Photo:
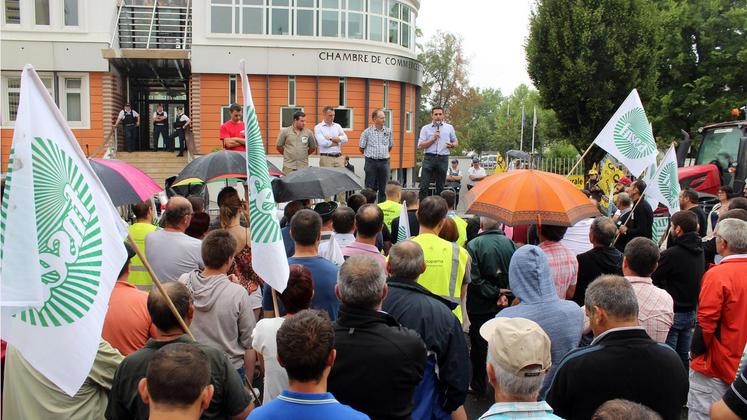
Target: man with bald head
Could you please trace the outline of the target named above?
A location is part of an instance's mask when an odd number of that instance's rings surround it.
[[[164,283],[177,280],[182,274],[204,268],[201,253],[201,241],[184,234],[192,219],[193,211],[190,201],[183,197],[176,196],[169,199],[163,216],[164,222],[164,229],[153,232],[146,237],[146,256],[159,280]]]
[[[146,374],[148,366],[158,350],[172,343],[184,343],[196,346],[206,355],[210,363],[211,381],[214,391],[210,404],[202,414],[202,418],[216,418],[245,419],[254,406],[243,386],[239,375],[223,351],[195,342],[182,330],[177,319],[170,310],[165,298],[155,287],[149,294],[147,303],[148,311],[157,330],[156,336],[148,341],[145,347],[127,356],[116,371],[106,412],[106,419],[149,419],[148,407],[139,396],[138,383]],[[186,286],[176,281],[162,285],[178,312],[187,325],[191,323],[194,313],[192,297]]]
[[[425,261],[422,247],[413,241],[406,240],[396,244],[391,248],[387,264],[388,280],[388,293],[383,303],[383,310],[393,316],[401,325],[417,332],[425,343],[429,354],[421,386],[417,390],[414,400],[416,404],[412,418],[442,418],[438,414],[445,415],[460,410],[465,401],[469,380],[469,367],[466,341],[458,319],[450,312],[457,306],[453,302],[432,293],[418,283],[418,278],[425,270]]]

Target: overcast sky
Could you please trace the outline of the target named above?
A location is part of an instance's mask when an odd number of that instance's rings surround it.
[[[423,32],[424,38],[420,41],[424,43],[438,30],[450,31],[463,37],[463,45],[470,62],[470,85],[484,88],[499,88],[504,95],[508,95],[521,83],[531,84],[526,68],[524,45],[528,32],[528,24],[532,2],[528,0],[421,0],[421,5],[416,24]]]

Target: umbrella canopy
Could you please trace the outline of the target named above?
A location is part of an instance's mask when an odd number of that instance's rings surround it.
[[[247,167],[246,158],[244,152],[223,150],[196,158],[182,169],[172,186],[176,186],[197,183],[195,181],[208,182],[225,179],[246,179],[247,175]],[[274,165],[267,160],[268,169],[271,175],[277,176],[281,176],[282,172]]]
[[[332,196],[340,192],[356,190],[363,188],[360,179],[350,171],[344,168],[332,168],[308,167],[293,172],[281,178],[273,179],[272,186],[276,202],[284,202],[302,199],[324,198]]]
[[[599,215],[598,210],[581,191],[563,176],[538,170],[515,170],[487,177],[466,194],[467,212],[492,218],[511,226],[523,224],[538,224],[565,226],[570,226],[583,219]]]
[[[164,190],[153,179],[134,166],[119,160],[90,158],[89,162],[106,190],[115,206],[139,203],[151,198],[154,194]]]

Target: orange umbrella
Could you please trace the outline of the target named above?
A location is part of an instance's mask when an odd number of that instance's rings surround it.
[[[599,215],[598,210],[581,191],[576,188],[568,179],[560,175],[537,170],[515,170],[490,176],[481,181],[466,194],[468,213],[490,217],[511,226],[523,224],[540,224],[564,226],[570,226],[583,219]]]

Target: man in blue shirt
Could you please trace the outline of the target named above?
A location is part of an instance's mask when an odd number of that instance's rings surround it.
[[[424,157],[420,182],[419,198],[422,200],[428,195],[431,181],[435,182],[436,189],[435,194],[440,194],[444,187],[447,171],[450,149],[457,147],[458,143],[453,126],[443,122],[444,116],[444,111],[442,107],[434,107],[431,112],[432,118],[432,123],[422,127],[417,147],[424,150]]]
[[[335,288],[338,270],[337,266],[318,254],[318,246],[320,241],[322,221],[318,213],[309,209],[300,209],[292,218],[290,224],[290,233],[295,245],[294,255],[288,259],[288,264],[299,264],[309,269],[312,275],[314,286],[314,294],[311,304],[311,308],[325,310],[333,320],[337,319],[337,315],[339,307],[339,302],[335,294]],[[263,310],[266,318],[275,316],[271,288],[266,282],[263,288]],[[278,302],[279,316],[285,315],[285,311],[280,302]]]
[[[323,419],[369,419],[366,415],[338,402],[332,394],[327,391],[327,380],[337,353],[334,348],[335,332],[329,319],[325,312],[314,310],[304,310],[285,320],[277,332],[277,351],[278,361],[285,369],[288,375],[289,387],[274,400],[252,411],[248,417],[249,420],[276,419],[306,419],[310,420]]]

